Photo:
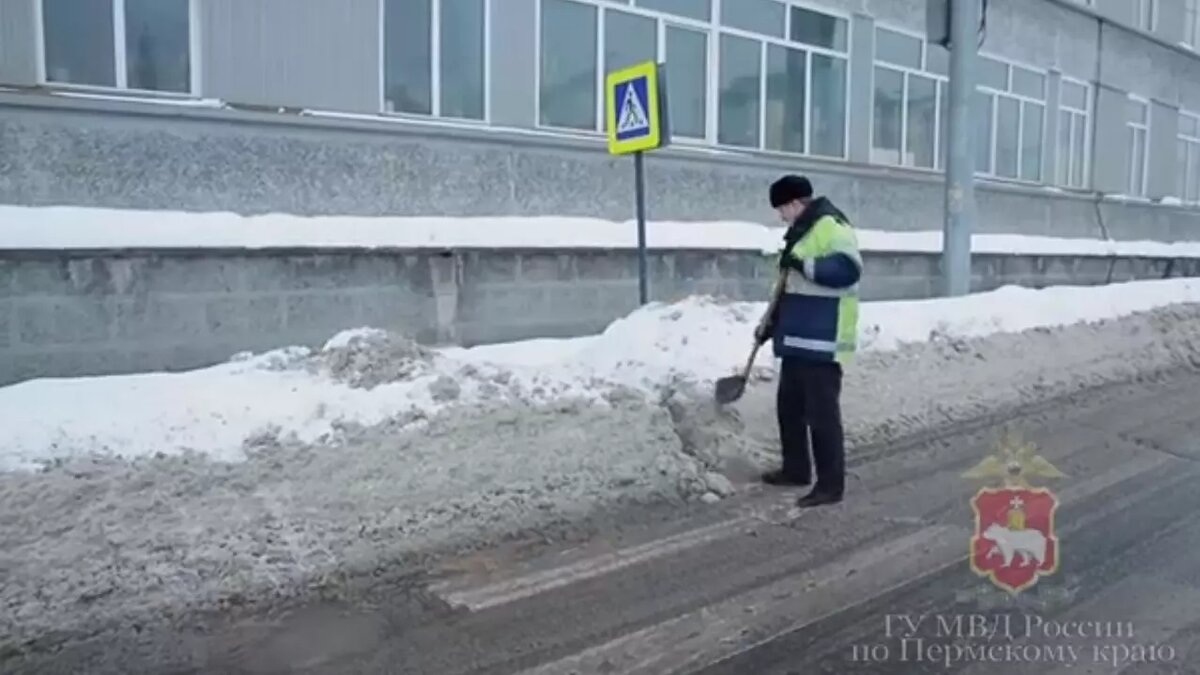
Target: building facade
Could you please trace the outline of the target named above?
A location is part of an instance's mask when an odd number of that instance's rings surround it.
[[[208,205],[185,185],[166,185],[142,202],[68,192],[71,178],[40,161],[26,136],[62,145],[55,127],[70,135],[94,126],[89,142],[113,147],[90,156],[75,143],[57,152],[59,162],[137,161],[120,138],[105,116],[134,114],[160,133],[156,154],[184,153],[193,162],[215,162],[196,138],[169,130],[184,124],[240,126],[262,146],[269,126],[291,130],[299,117],[322,120],[318,140],[303,140],[325,147],[357,142],[339,132],[356,128],[407,142],[376,150],[416,164],[397,173],[411,176],[439,170],[466,183],[508,182],[492,209],[451,199],[435,204],[422,178],[387,188],[412,193],[412,199],[345,198],[352,208],[384,213],[572,213],[622,215],[625,168],[602,156],[604,73],[650,58],[667,63],[673,147],[658,174],[657,217],[733,216],[761,202],[761,179],[786,167],[829,177],[854,202],[882,219],[910,204],[922,214],[897,228],[938,228],[936,184],[945,156],[949,53],[924,39],[925,0],[3,0],[0,11],[0,126],[0,147],[16,153],[0,186],[0,201],[253,210],[323,210],[297,206],[281,195],[246,204],[207,189]],[[1099,195],[1123,195],[1140,210],[1126,212],[1176,239],[1200,236],[1200,0],[988,0],[982,29],[975,105],[977,169],[984,191],[1048,200],[1024,214],[982,195],[984,229],[1015,231],[1005,218],[1018,217],[1044,224],[1083,219]],[[599,179],[620,176],[616,193],[565,189],[560,181]],[[496,152],[506,153],[502,169],[486,169]],[[753,186],[753,199],[730,194]]]

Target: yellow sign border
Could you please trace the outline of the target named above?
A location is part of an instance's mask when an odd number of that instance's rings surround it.
[[[647,61],[606,75],[606,93],[608,101],[606,107],[608,146],[610,154],[621,155],[658,148],[661,144],[662,129],[659,106],[659,95],[658,64],[654,61]],[[645,78],[646,82],[648,123],[650,127],[649,133],[640,137],[622,141],[617,138],[616,124],[617,112],[620,103],[616,101],[616,92],[619,85]]]

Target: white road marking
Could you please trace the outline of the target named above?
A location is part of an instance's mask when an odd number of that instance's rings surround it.
[[[566,658],[526,671],[523,675],[584,675],[618,673],[625,675],[659,675],[682,672],[723,660],[776,639],[780,635],[797,629],[965,561],[971,532],[963,526],[934,526],[857,551],[844,558],[808,572],[770,584],[615,639]],[[1122,464],[1056,491],[1061,503],[1084,500],[1126,480],[1178,460],[1161,455],[1139,454]],[[1127,494],[1120,503],[1134,498]]]
[[[661,675],[715,662],[787,630],[803,626],[843,609],[847,603],[848,587],[855,587],[851,592],[864,601],[941,567],[946,558],[963,558],[970,533],[965,527],[941,526],[928,528],[854,552],[850,556],[796,576],[790,577],[624,636],[569,657],[525,672],[530,675],[621,673],[625,675]]]
[[[451,582],[431,586],[432,590],[448,603],[477,611],[505,604],[619,570],[632,565],[663,557],[734,535],[763,521],[752,516],[743,516],[643,544],[585,559],[564,566],[543,570],[477,587],[454,590]]]

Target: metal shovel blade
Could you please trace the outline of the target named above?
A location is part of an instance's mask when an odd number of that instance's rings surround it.
[[[745,375],[734,375],[718,379],[715,386],[715,398],[718,404],[727,404],[738,400],[743,394],[745,390],[747,379]]]

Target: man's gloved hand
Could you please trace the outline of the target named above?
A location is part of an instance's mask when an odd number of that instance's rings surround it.
[[[774,327],[768,316],[764,317],[757,326],[754,333],[756,344],[760,345],[764,344],[772,338],[774,331]]]

